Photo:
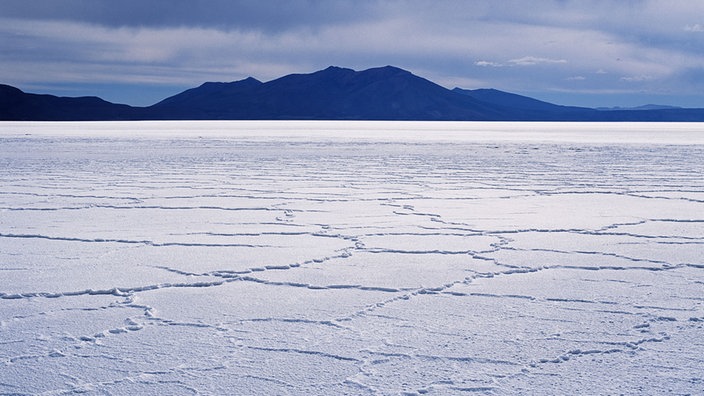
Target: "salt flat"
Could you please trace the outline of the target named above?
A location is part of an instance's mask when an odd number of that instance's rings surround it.
[[[704,394],[704,124],[285,122],[123,122],[119,123],[0,123],[0,394],[499,394]]]

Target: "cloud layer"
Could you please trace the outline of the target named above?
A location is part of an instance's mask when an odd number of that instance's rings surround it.
[[[44,0],[4,0],[0,28],[0,66],[2,81],[29,90],[103,87],[103,92],[91,92],[109,98],[130,92],[123,102],[147,105],[169,88],[175,92],[208,81],[230,81],[252,76],[265,81],[290,73],[313,71],[333,64],[358,69],[393,64],[449,87],[460,86],[467,88],[492,87],[578,105],[631,105],[657,100],[680,105],[704,107],[704,99],[699,94],[704,86],[704,2],[627,1],[588,0],[584,1],[453,1],[421,2],[405,0],[334,1],[297,0],[282,2],[197,0],[115,1]],[[140,96],[126,87],[143,86]]]

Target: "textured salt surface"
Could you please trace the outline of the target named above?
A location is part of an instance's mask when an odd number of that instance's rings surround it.
[[[353,133],[347,123],[130,123],[0,123],[0,394],[517,394],[702,394],[704,383],[704,146],[686,142],[702,142],[704,128],[697,124],[672,125],[592,124],[595,136],[562,124],[491,124],[416,124],[407,139],[402,134],[405,123],[355,123]],[[422,135],[438,130],[438,138]]]

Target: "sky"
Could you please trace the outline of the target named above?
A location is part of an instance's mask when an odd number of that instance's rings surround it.
[[[98,96],[113,102],[145,106],[208,81],[237,81],[251,76],[265,82],[292,73],[310,73],[332,65],[360,70],[387,65],[397,66],[448,88],[495,88],[561,104],[594,107],[635,106],[653,103],[704,108],[704,1],[700,0],[514,0],[416,1],[408,0],[281,0],[0,0],[0,83],[13,85],[27,92],[72,96]]]

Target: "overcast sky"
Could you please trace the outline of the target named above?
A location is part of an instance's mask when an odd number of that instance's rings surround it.
[[[652,103],[704,108],[704,0],[589,0],[443,1],[379,0],[375,1],[297,0],[281,1],[181,0],[0,0],[0,83],[14,85],[26,91],[70,96],[97,95],[107,100],[135,105],[147,105],[207,81],[235,81],[251,76],[265,82],[291,73],[308,73],[333,65],[360,70],[383,65],[395,65],[449,88],[496,88],[562,104],[590,106],[630,106]]]

